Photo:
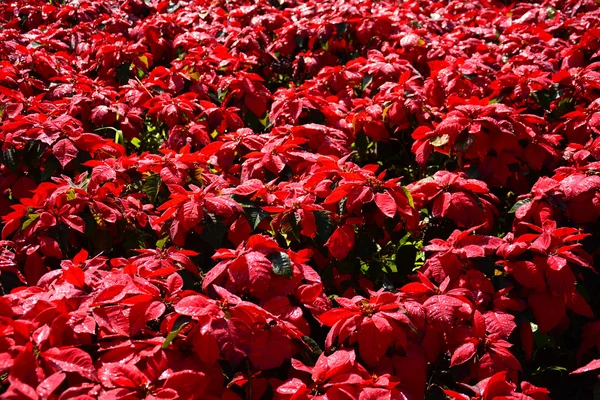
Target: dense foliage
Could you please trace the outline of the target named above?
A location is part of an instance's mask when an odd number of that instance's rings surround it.
[[[600,275],[600,83],[600,6],[593,0],[544,0],[535,2],[390,0],[7,0],[0,3],[0,398],[5,399],[449,399],[591,399],[600,392]]]

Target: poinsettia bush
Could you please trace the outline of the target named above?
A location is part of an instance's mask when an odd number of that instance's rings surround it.
[[[333,399],[591,399],[600,389],[600,169],[600,3],[594,0],[474,1],[123,0],[11,0],[0,2],[0,399]]]

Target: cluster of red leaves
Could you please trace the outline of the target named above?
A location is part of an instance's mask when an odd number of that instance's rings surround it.
[[[600,369],[600,300],[594,297],[600,286],[596,266],[600,258],[600,70],[600,6],[593,0],[543,0],[509,4],[499,0],[450,1],[146,0],[11,0],[0,3],[0,249],[0,399],[361,399],[420,399],[424,398],[544,400],[567,393],[588,398],[599,386],[587,372]],[[563,374],[556,383],[546,367]]]

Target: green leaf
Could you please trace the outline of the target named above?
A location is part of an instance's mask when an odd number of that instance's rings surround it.
[[[226,226],[214,216],[210,214],[206,214],[204,221],[204,228],[202,232],[201,237],[215,249],[220,248],[222,244],[223,239],[228,230]]]
[[[41,180],[42,182],[50,180],[50,179],[54,174],[60,165],[59,161],[54,157],[50,158],[48,158],[48,159],[44,165],[44,168],[41,174]]]
[[[276,252],[271,254],[267,257],[271,262],[273,266],[273,272],[278,275],[286,276],[291,278],[293,273],[289,256],[283,252]]]
[[[170,2],[168,7],[167,8],[167,12],[170,14],[174,13],[176,11],[180,8],[180,4],[178,3],[173,4],[175,3]]]
[[[259,118],[259,122],[265,127],[267,127],[267,125],[269,122],[269,114],[267,111],[264,116],[261,118]]]
[[[472,135],[468,135],[463,141],[457,141],[455,144],[455,149],[460,152],[465,153],[466,153],[473,143],[476,136]]]
[[[532,201],[532,199],[531,198],[528,198],[524,199],[517,201],[509,211],[509,213],[514,213],[523,205]]]
[[[372,82],[374,77],[373,76],[373,75],[368,74],[366,75],[365,75],[362,81],[362,90],[364,91]]]
[[[325,211],[319,211],[321,210],[313,212],[315,216],[315,221],[317,228],[317,235],[324,243],[328,240],[331,235],[333,231],[334,225],[333,221],[329,218],[329,212]]]
[[[72,201],[76,199],[77,198],[76,191],[74,189],[70,189],[66,194],[67,201]]]
[[[402,186],[402,188],[404,191],[408,199],[409,205],[413,208],[415,207],[414,202],[414,200],[411,193],[410,192],[406,187]]]
[[[166,350],[171,343],[183,329],[186,326],[191,322],[191,318],[186,316],[180,316],[176,321],[171,332],[167,336],[164,341],[161,348]]]
[[[249,223],[253,230],[257,230],[256,229],[263,219],[267,218],[270,215],[261,208],[257,207],[249,207],[244,210]]]
[[[124,145],[124,138],[123,133],[122,131],[117,129],[116,131],[115,129],[115,143],[119,144]]]
[[[435,147],[440,147],[446,145],[449,141],[449,135],[445,134],[437,137],[429,143]]]
[[[151,203],[155,203],[159,193],[162,180],[158,174],[151,174],[153,175],[146,176],[143,181],[142,191],[146,194],[149,199]]]
[[[26,153],[24,159],[26,163],[32,166],[36,166],[39,165],[43,155],[48,147],[48,145],[37,141],[30,141],[26,149]]]
[[[22,232],[24,230],[41,216],[40,215],[40,214],[31,213],[33,214],[29,214],[27,220],[22,224],[21,228]]]
[[[564,372],[564,373],[568,372],[568,369],[562,366],[551,366],[549,367],[543,368],[542,371],[553,371]]]
[[[145,74],[143,70],[138,67],[135,68],[136,74],[138,79],[140,79],[144,78]]]
[[[14,148],[10,148],[2,152],[2,155],[1,160],[3,164],[7,166],[10,170],[16,173],[18,169],[18,165],[19,165],[17,158],[16,151]]]
[[[336,26],[336,30],[339,37],[343,36],[347,31],[349,24],[344,22],[342,23],[338,23]]]
[[[539,90],[529,94],[534,98],[537,103],[545,109],[548,110],[550,109],[550,105],[553,101],[558,99],[562,97],[563,93],[559,86],[555,84],[551,88]]]
[[[596,382],[593,387],[593,400],[600,400],[600,382]]]
[[[372,259],[378,250],[377,245],[374,238],[370,234],[366,233],[362,233],[357,236],[355,240],[355,245],[354,249],[356,256],[362,259]]]
[[[122,64],[115,68],[115,70],[116,76],[120,84],[126,84],[129,80],[131,77],[131,64],[126,63],[122,63]]]
[[[163,249],[165,245],[169,238],[169,236],[166,236],[156,241],[156,247]]]
[[[558,119],[564,115],[574,110],[575,106],[575,103],[572,98],[563,98],[563,99],[559,101],[557,107],[552,111],[552,115],[554,119]]]
[[[302,341],[307,345],[311,352],[313,356],[317,357],[323,352],[315,340],[308,336],[302,336]]]

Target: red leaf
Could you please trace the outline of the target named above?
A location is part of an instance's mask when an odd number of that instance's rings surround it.
[[[281,329],[272,329],[258,331],[252,334],[250,340],[250,351],[248,356],[254,367],[260,370],[270,369],[278,367],[287,359],[291,358],[292,354],[292,349],[290,341],[281,331]]]
[[[85,287],[85,274],[83,270],[76,266],[72,265],[64,269],[63,275],[66,281],[76,287],[81,288]]]
[[[63,257],[62,251],[57,241],[49,237],[45,236],[40,239],[40,248],[45,255],[59,259]]]
[[[324,204],[333,204],[338,202],[342,199],[348,195],[348,193],[356,186],[352,183],[347,183],[349,184],[343,184],[334,189],[332,193],[325,199]]]
[[[423,284],[418,282],[412,282],[405,285],[401,288],[400,287],[400,291],[407,293],[409,293],[415,295],[420,295],[430,293],[434,291]]]
[[[135,335],[143,329],[149,321],[158,320],[165,311],[166,307],[161,301],[154,301],[147,303],[140,303],[136,304],[132,307],[129,315],[130,319],[130,327],[132,335]]]
[[[307,387],[305,383],[301,380],[297,378],[292,378],[292,379],[284,383],[277,388],[277,394],[282,395],[287,397],[284,398],[298,399],[302,398],[307,392]]]
[[[531,325],[528,321],[523,321],[520,325],[520,337],[521,341],[525,354],[525,359],[530,360],[532,356],[534,343],[534,338],[532,330]]]
[[[38,385],[36,389],[36,393],[42,398],[45,399],[49,398],[52,393],[61,385],[65,378],[66,374],[62,372],[58,372],[51,375]]]
[[[178,215],[179,221],[183,228],[187,231],[193,228],[201,221],[204,216],[204,212],[200,203],[196,200],[192,200],[192,201],[185,203],[180,210]]]
[[[173,373],[164,383],[163,388],[167,388],[174,389],[179,397],[183,399],[202,398],[202,394],[209,381],[202,372],[197,372],[189,370],[182,371]]]
[[[98,373],[101,384],[108,388],[113,388],[118,387],[136,389],[145,387],[146,385],[150,383],[148,377],[141,372],[136,366],[129,364],[106,364],[99,369]]]
[[[345,319],[349,318],[352,316],[357,314],[357,312],[353,311],[343,308],[337,308],[328,311],[320,315],[318,318],[319,321],[326,326],[332,326],[339,321]]]
[[[508,349],[511,345],[507,342],[502,340],[498,340],[491,346],[490,351],[494,353],[498,357],[500,358],[503,363],[511,369],[519,371],[523,370],[522,369],[520,363]]]
[[[212,315],[216,311],[218,312],[219,310],[212,300],[202,295],[194,295],[183,298],[179,303],[175,305],[175,311],[182,315],[186,315],[194,317],[200,317],[206,315]]]
[[[322,352],[313,369],[312,378],[314,382],[322,381],[343,373],[347,372],[352,369],[352,368],[355,363],[356,356],[353,350],[349,351],[340,349],[327,356]]]
[[[97,377],[96,370],[93,365],[90,355],[82,350],[74,347],[69,347],[65,348],[52,348],[40,354],[42,357],[56,365],[59,370],[67,372],[73,372],[93,381],[97,381]]]
[[[7,391],[2,395],[3,399],[10,400],[38,400],[38,395],[33,387],[23,382],[16,378],[10,378],[10,385]]]
[[[315,217],[312,211],[308,210],[299,210],[299,214],[301,218],[300,222],[302,227],[301,234],[311,238],[315,237],[317,233],[317,226]]]
[[[72,260],[73,264],[78,265],[86,261],[88,257],[89,253],[84,249],[82,249],[74,256]]]
[[[475,356],[477,351],[477,347],[475,343],[471,342],[462,345],[457,348],[453,353],[451,360],[451,366],[454,366],[462,364],[468,361]]]
[[[517,281],[522,285],[529,288],[534,288],[538,290],[544,290],[546,287],[546,282],[544,276],[544,274],[537,264],[531,261],[516,261],[518,262],[505,264],[505,268],[508,273],[512,274]]]
[[[122,284],[114,285],[109,286],[97,293],[94,304],[96,305],[104,303],[116,302],[126,296],[127,293],[124,290],[126,285]]]
[[[379,193],[375,194],[374,198],[375,202],[382,213],[390,218],[394,217],[397,211],[397,206],[392,196],[389,193],[385,192],[383,193]]]
[[[365,364],[372,367],[375,366],[395,340],[393,333],[393,329],[388,321],[385,318],[375,317],[369,318],[365,318],[358,329],[359,353]]]
[[[500,311],[496,312],[490,311],[483,315],[485,319],[487,329],[490,333],[494,333],[499,334],[501,338],[506,339],[511,335],[513,330],[516,328],[516,324],[514,321],[514,316]]]
[[[600,368],[600,359],[597,359],[592,361],[586,365],[570,373],[573,374],[578,374],[596,370]]]
[[[566,313],[564,301],[561,297],[555,297],[547,292],[535,292],[529,296],[528,301],[538,325],[540,333],[546,333],[558,325],[563,318],[565,317]]]
[[[475,310],[473,320],[473,329],[474,335],[478,338],[484,338],[486,335],[486,320],[482,314],[477,310]]]
[[[198,333],[193,336],[191,342],[193,346],[194,350],[200,359],[207,365],[212,366],[218,359],[220,354],[220,350],[215,335],[210,334],[202,334]]]
[[[338,260],[344,259],[352,249],[354,247],[355,235],[354,228],[350,225],[344,225],[341,227],[337,228],[328,240],[325,245],[329,250],[330,253]]]
[[[78,150],[69,139],[62,139],[55,144],[52,148],[53,153],[60,163],[64,169],[68,163],[77,157],[78,153]]]
[[[459,316],[465,316],[470,313],[471,306],[466,303],[453,297],[444,295],[437,295],[431,297],[423,304],[427,313],[427,317],[429,320],[449,327],[453,324],[455,319]]]

